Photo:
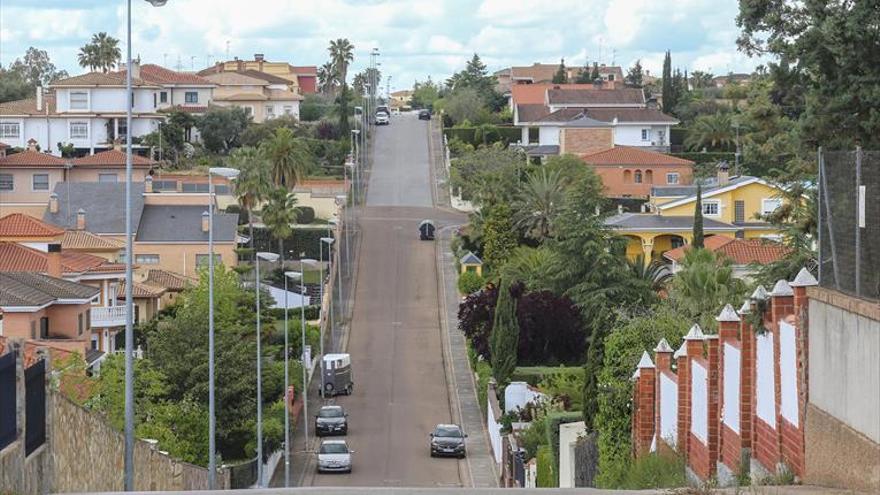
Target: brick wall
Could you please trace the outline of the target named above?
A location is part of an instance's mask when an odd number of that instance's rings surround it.
[[[613,130],[610,128],[563,128],[560,137],[560,154],[588,154],[614,147],[613,134]]]

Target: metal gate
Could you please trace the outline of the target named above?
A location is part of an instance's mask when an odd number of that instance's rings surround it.
[[[41,360],[25,369],[25,386],[26,410],[25,439],[26,455],[30,455],[35,450],[45,443],[46,433],[46,360]]]
[[[16,403],[17,405],[16,386],[16,352],[9,352],[0,357],[0,399],[0,450],[16,440],[17,432]]]

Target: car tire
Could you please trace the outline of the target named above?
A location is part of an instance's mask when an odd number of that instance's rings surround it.
[[[436,456],[436,454],[432,451],[430,451],[430,456],[431,458],[435,458]]]
[[[346,387],[345,391],[346,395],[351,395],[353,391],[353,386],[350,384]]]

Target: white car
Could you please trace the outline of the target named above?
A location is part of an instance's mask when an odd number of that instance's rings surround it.
[[[350,473],[352,469],[352,461],[351,454],[354,452],[349,449],[345,440],[324,440],[321,444],[318,453],[317,469],[318,473],[337,472]]]
[[[390,118],[388,114],[384,112],[377,112],[375,118],[375,124],[378,125],[389,125],[390,123]]]

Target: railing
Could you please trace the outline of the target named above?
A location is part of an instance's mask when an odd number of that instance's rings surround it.
[[[111,307],[95,307],[91,308],[91,327],[112,327],[125,325],[125,319],[126,315],[125,310],[125,306],[115,306]]]

